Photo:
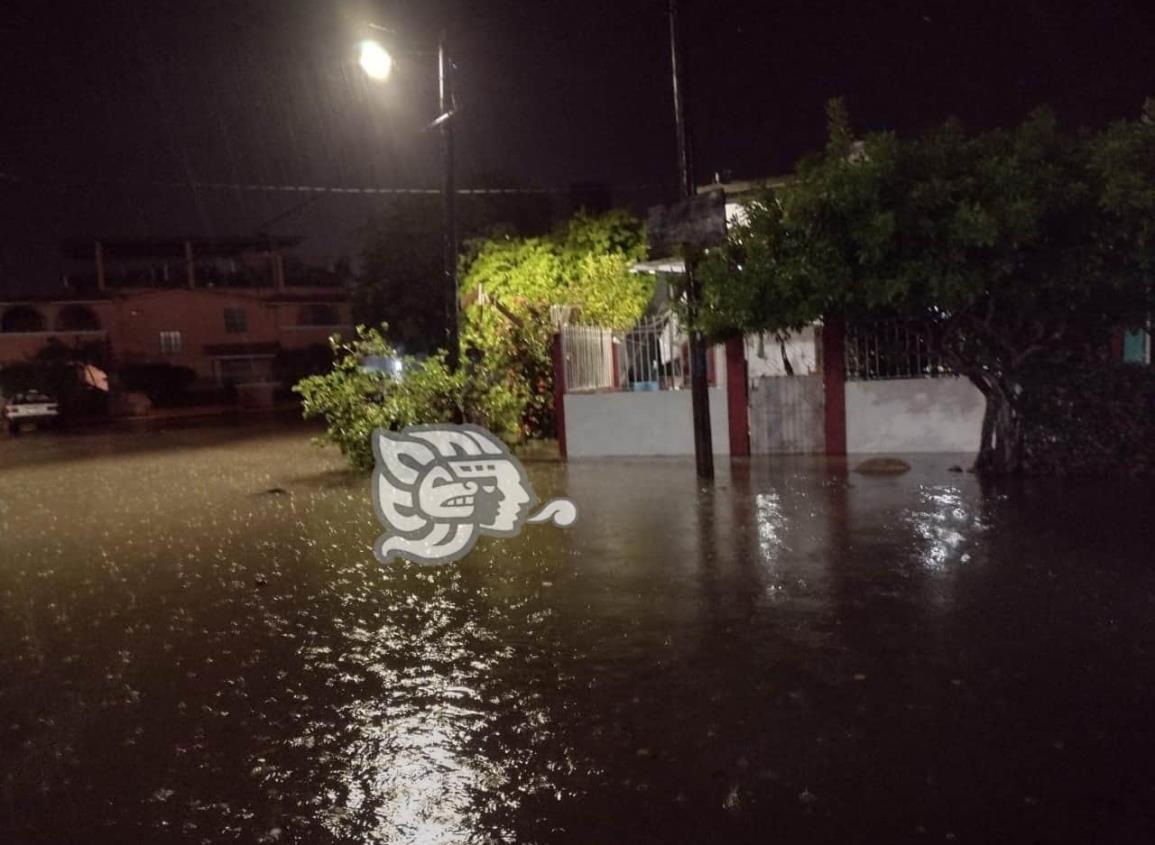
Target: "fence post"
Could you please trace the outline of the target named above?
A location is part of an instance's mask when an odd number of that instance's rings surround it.
[[[750,456],[749,410],[748,405],[748,378],[745,354],[745,337],[729,338],[725,343],[726,363],[726,382],[730,456]]]
[[[567,457],[565,418],[565,397],[566,387],[565,354],[563,342],[563,330],[553,334],[552,343],[552,354],[554,374],[554,401],[555,425],[560,458],[564,461]]]
[[[847,452],[847,429],[845,387],[845,374],[844,327],[841,321],[833,320],[825,320],[822,329],[823,374],[825,397],[825,438],[827,455],[844,456]]]

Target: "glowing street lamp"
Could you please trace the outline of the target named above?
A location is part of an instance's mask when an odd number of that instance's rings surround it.
[[[369,77],[376,81],[387,81],[392,73],[394,62],[390,53],[381,45],[377,41],[367,40],[361,43],[359,61],[362,68]]]

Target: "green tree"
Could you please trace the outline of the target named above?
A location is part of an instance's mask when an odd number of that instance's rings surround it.
[[[334,363],[330,372],[305,378],[293,388],[301,397],[304,418],[324,418],[327,428],[320,441],[336,445],[354,468],[365,471],[372,468],[371,432],[376,428],[399,429],[415,424],[464,421],[482,425],[508,441],[518,440],[522,404],[520,396],[505,378],[473,363],[450,373],[443,351],[423,359],[402,355],[386,340],[387,326],[372,330],[360,326],[354,339],[345,341],[336,335],[330,339]],[[401,372],[394,372],[387,364],[400,362]]]
[[[1112,330],[1141,322],[1149,312],[1155,249],[1155,114],[1149,102],[1142,121],[1120,121],[1099,132],[1064,133],[1050,112],[1038,111],[1016,128],[973,134],[952,121],[916,139],[878,132],[854,143],[844,107],[837,101],[828,108],[830,133],[826,150],[799,163],[792,179],[748,205],[748,222],[733,228],[727,244],[706,257],[701,270],[704,291],[700,326],[709,333],[792,330],[817,320],[891,316],[916,319],[939,339],[950,368],[973,382],[987,400],[978,467],[1008,473],[1020,467],[1024,409],[1029,407],[1032,368],[1073,365],[1103,358]]]
[[[389,340],[408,354],[428,354],[444,341],[443,291],[444,279],[443,205],[438,194],[391,197],[370,219],[364,229],[360,271],[354,285],[354,319],[368,325],[389,324]],[[474,238],[541,234],[549,229],[551,212],[547,195],[519,192],[510,180],[497,173],[480,178],[481,185],[499,189],[511,189],[511,193],[479,193],[457,197],[458,238],[467,246]]]
[[[643,225],[639,219],[621,210],[598,216],[579,213],[549,236],[525,238],[505,236],[474,240],[461,282],[466,317],[462,329],[463,344],[489,363],[492,370],[508,373],[524,399],[523,426],[530,436],[553,436],[555,425],[553,413],[553,367],[550,346],[560,308],[572,319],[618,329],[630,328],[643,311],[653,292],[653,277],[628,272],[631,264],[645,254]]]

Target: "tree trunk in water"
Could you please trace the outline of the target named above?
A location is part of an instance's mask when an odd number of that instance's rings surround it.
[[[1013,386],[975,382],[986,397],[986,406],[982,427],[980,450],[975,466],[976,470],[993,474],[1013,474],[1021,469],[1023,427]]]

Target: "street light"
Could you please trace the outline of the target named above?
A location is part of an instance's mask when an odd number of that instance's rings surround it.
[[[372,40],[367,40],[361,43],[359,61],[362,68],[369,77],[376,81],[387,81],[392,73],[394,63],[391,54],[377,42]]]
[[[444,171],[443,193],[444,213],[443,236],[443,270],[444,276],[443,307],[445,323],[447,362],[450,371],[456,371],[460,356],[458,306],[456,200],[453,130],[453,119],[455,112],[452,79],[453,66],[447,54],[445,32],[438,41],[439,115],[429,126],[440,128]],[[384,82],[391,77],[394,65],[393,57],[380,43],[367,39],[360,44],[359,63],[367,75],[375,81]]]

